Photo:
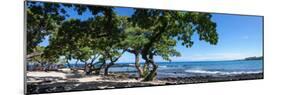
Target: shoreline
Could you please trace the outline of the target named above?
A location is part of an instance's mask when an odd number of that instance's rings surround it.
[[[190,84],[201,83],[218,82],[229,81],[248,80],[259,79],[263,79],[263,73],[256,73],[254,74],[240,74],[236,75],[216,76],[217,77],[211,76],[205,76],[185,77],[171,77],[158,79],[154,81],[145,82],[131,78],[125,78],[124,76],[120,75],[112,77],[98,76],[92,76],[84,78],[78,78],[76,79],[81,79],[80,81],[66,80],[62,78],[57,78],[59,79],[55,80],[57,82],[47,81],[31,82],[27,82],[27,93],[30,94],[46,93],[63,92],[75,91],[96,90],[109,89],[118,88],[122,88],[143,87],[160,86],[169,85]]]

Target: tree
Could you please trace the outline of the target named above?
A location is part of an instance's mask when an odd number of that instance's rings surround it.
[[[82,21],[78,19],[70,19],[63,22],[60,27],[58,31],[58,32],[52,34],[50,46],[54,47],[57,49],[61,49],[61,53],[59,53],[63,56],[66,56],[69,60],[74,59],[76,59],[84,63],[85,63],[85,72],[87,68],[87,75],[88,74],[93,70],[89,70],[87,66],[88,66],[88,62],[91,58],[90,64],[90,68],[96,69],[95,68],[93,62],[102,54],[103,54],[103,58],[106,60],[110,60],[111,62],[105,66],[105,72],[108,72],[108,68],[114,64],[120,57],[115,58],[115,56],[119,56],[119,51],[118,47],[120,47],[118,43],[119,43],[123,37],[119,36],[123,28],[118,26],[120,25],[119,19],[109,7],[109,9],[105,9],[104,15],[102,16],[95,16],[86,20],[87,21]],[[102,53],[101,54],[101,51],[107,51]]]
[[[43,70],[48,71],[50,67],[51,64],[56,63],[60,60],[57,59],[59,59],[57,55],[53,52],[56,52],[45,47],[39,46],[37,46],[34,50],[37,52],[42,52],[42,54],[35,56],[29,59],[31,60],[28,61],[34,62],[32,63],[38,64],[42,67],[44,67],[40,69]]]
[[[58,31],[53,33],[50,38],[50,45],[48,46],[52,47],[53,50],[57,50],[58,51],[58,55],[67,57],[66,58],[67,60],[67,62],[70,68],[69,61],[69,60],[76,59],[76,63],[75,63],[76,65],[78,61],[82,62],[86,65],[85,66],[84,70],[86,71],[87,65],[88,60],[90,59],[97,54],[97,50],[93,49],[92,45],[94,39],[91,38],[91,35],[88,35],[89,31],[91,31],[91,29],[89,26],[89,21],[81,21],[77,19],[70,19],[65,21],[64,21]],[[97,58],[93,58],[91,62],[92,62]],[[88,72],[85,73],[88,74],[90,73],[89,69]]]
[[[127,49],[125,50],[130,53],[134,54],[135,58],[135,66],[138,72],[139,78],[141,78],[145,76],[147,68],[145,66],[141,66],[140,61],[140,56],[144,43],[145,45],[148,41],[147,36],[150,34],[149,29],[143,29],[137,26],[133,26],[132,23],[133,22],[130,22],[125,19],[123,20],[127,22],[125,30],[125,37],[124,41],[120,42],[125,46],[123,47]]]
[[[30,61],[32,63],[37,64],[41,66],[44,66],[45,62],[46,64],[45,59],[44,60],[41,56],[42,54],[35,56],[29,59],[28,61]],[[34,51],[37,52],[42,52],[43,53],[45,48],[43,47],[38,46],[34,48]]]
[[[26,4],[27,7],[26,12],[27,17],[26,15],[27,24],[26,28],[27,34],[27,58],[33,57],[34,56],[39,55],[42,53],[34,52],[34,50],[39,43],[41,43],[44,38],[57,28],[57,27],[64,18],[63,14],[58,13],[65,10],[59,5],[61,4],[51,3],[44,3],[28,1]]]
[[[182,12],[170,11],[147,9],[136,9],[134,14],[133,14],[132,18],[134,25],[136,25],[142,28],[148,29],[152,29],[152,34],[149,38],[148,36],[149,42],[145,44],[143,48],[141,53],[142,57],[145,61],[145,64],[151,65],[153,67],[152,68],[147,76],[146,75],[144,81],[150,81],[156,79],[158,65],[154,62],[153,57],[158,55],[164,57],[162,58],[167,59],[172,55],[180,55],[172,47],[176,46],[175,42],[175,38],[178,41],[182,41],[182,45],[184,45],[188,48],[192,46],[193,42],[191,38],[194,32],[198,33],[199,35],[199,39],[210,43],[211,44],[216,44],[218,39],[218,37],[216,31],[216,25],[215,23],[211,21],[211,15],[206,13],[188,12]],[[171,45],[170,42],[174,42]]]
[[[110,52],[106,53],[105,59],[114,59],[112,63],[116,62],[114,57],[119,55],[115,52],[120,50],[114,48],[118,46],[114,44],[121,40],[120,39],[119,36],[114,37],[112,36],[120,33],[120,29],[117,25],[119,21],[112,7],[89,6],[68,4],[46,3],[39,2],[35,2],[29,1],[31,2],[27,2],[27,37],[28,51],[29,57],[33,57],[34,55],[38,55],[43,53],[34,53],[34,47],[38,46],[46,36],[49,36],[49,44],[47,47],[55,51],[56,55],[65,56],[67,62],[70,68],[69,60],[76,59],[77,64],[78,60],[85,63],[85,70],[89,60],[91,65],[100,55],[99,50],[106,49],[110,49]],[[81,15],[88,10],[92,13],[92,17],[86,20],[87,21],[82,21],[78,19],[73,19],[65,20],[64,18],[69,16],[65,10],[65,8],[72,8],[76,10],[79,15]],[[99,38],[104,39],[110,44],[102,48],[98,47],[98,43]],[[110,64],[106,66],[108,69],[111,65]]]
[[[51,65],[59,62],[59,60],[60,56],[58,54],[57,56],[57,51],[52,49],[48,47],[45,47],[43,54],[41,56],[45,61],[47,66],[45,70],[45,71],[49,71]]]
[[[120,16],[114,11],[114,7],[90,6],[67,4],[40,3],[28,2],[27,4],[27,53],[30,58],[36,55],[44,55],[44,58],[50,58],[49,62],[54,62],[62,56],[64,56],[70,68],[71,68],[69,61],[74,59],[85,64],[85,69],[86,74],[90,74],[95,69],[98,73],[103,67],[104,71],[104,75],[108,75],[109,68],[115,64],[124,52],[129,52],[135,55],[135,66],[139,72],[139,77],[144,78],[144,81],[150,81],[156,79],[158,65],[154,60],[154,56],[161,56],[164,60],[171,61],[170,57],[175,56],[180,56],[180,54],[175,48],[178,41],[182,42],[181,44],[189,48],[193,45],[192,36],[195,32],[199,35],[199,39],[214,45],[218,42],[218,35],[216,32],[216,24],[211,19],[211,15],[207,13],[189,12],[183,12],[169,11],[150,9],[135,9],[133,16]],[[65,10],[65,8],[73,8],[80,15],[87,11],[90,11],[92,16],[86,20],[74,19],[65,19],[69,15]],[[36,50],[37,45],[47,36],[49,37],[49,46],[44,47],[44,51]],[[145,65],[139,65],[140,57],[145,60]]]
[[[105,27],[99,31],[105,31],[109,35],[101,38],[99,38],[99,46],[101,51],[102,60],[104,68],[104,75],[108,75],[109,68],[114,65],[126,50],[126,48],[122,42],[125,39],[124,34],[127,22],[125,21],[126,17],[116,17],[118,16],[114,13],[112,13],[110,21],[107,16],[101,17],[102,18],[107,19],[103,21],[99,21],[99,23],[104,22],[102,27]],[[107,27],[108,25],[112,27],[108,27]],[[108,28],[109,28],[111,29],[109,30]],[[109,24],[110,23],[112,24]]]
[[[115,13],[111,7],[103,7],[83,6],[76,6],[78,13],[82,13],[86,10],[88,9],[89,10],[92,12],[93,18],[88,20],[90,20],[90,28],[91,26],[93,30],[89,32],[85,32],[92,37],[89,39],[95,39],[89,42],[94,43],[95,43],[99,45],[100,46],[95,45],[91,45],[90,47],[98,51],[104,51],[99,54],[103,57],[99,60],[103,60],[103,64],[100,66],[104,66],[105,73],[103,74],[108,75],[108,68],[115,64],[116,61],[120,58],[123,53],[120,53],[118,47],[119,47],[118,44],[120,42],[121,36],[119,36],[122,30],[118,26],[120,20],[117,17]],[[106,60],[108,60],[110,61],[107,65]],[[100,13],[103,15],[98,15],[98,13]]]

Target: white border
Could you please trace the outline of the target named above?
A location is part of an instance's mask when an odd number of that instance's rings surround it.
[[[280,46],[281,36],[280,27],[281,17],[280,13],[281,5],[277,0],[182,0],[184,1],[176,0],[106,0],[41,0],[45,1],[68,2],[75,3],[94,4],[105,5],[152,8],[169,9],[181,10],[198,11],[206,12],[229,13],[240,14],[261,15],[265,16],[264,20],[265,28],[264,41],[265,71],[265,80],[240,81],[212,83],[194,84],[171,86],[151,87],[137,88],[119,89],[109,90],[87,91],[76,92],[58,93],[52,95],[74,95],[78,94],[85,95],[185,95],[189,94],[202,95],[248,95],[280,95],[281,67],[280,57],[281,51],[281,44]],[[1,25],[0,32],[0,57],[1,61],[0,72],[1,77],[0,80],[0,90],[1,95],[23,95],[23,16],[23,0],[6,0],[1,3],[0,8],[1,15],[0,20]]]

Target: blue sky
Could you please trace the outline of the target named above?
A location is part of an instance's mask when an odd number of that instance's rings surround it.
[[[262,17],[254,16],[228,15],[230,14],[212,14],[212,21],[217,22],[217,31],[219,38],[217,45],[211,45],[203,41],[199,41],[198,35],[196,33],[192,38],[195,44],[191,48],[187,48],[178,44],[175,48],[181,53],[182,57],[171,57],[173,62],[184,61],[205,61],[226,60],[241,59],[246,57],[255,56],[262,56],[263,45],[262,40],[263,35],[262,24]],[[67,19],[71,18],[75,18],[85,20],[90,16],[90,12],[88,11],[82,15],[79,15],[71,9],[67,9],[67,12],[71,15]],[[131,15],[134,11],[130,8],[118,8],[114,10],[118,13],[118,15],[126,16]],[[134,56],[129,53],[125,53],[117,62],[133,62]],[[40,45],[44,46],[48,45],[48,36]],[[155,57],[155,61],[161,62],[164,61],[161,57]]]

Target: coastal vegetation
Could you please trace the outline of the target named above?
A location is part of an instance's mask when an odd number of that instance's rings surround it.
[[[67,67],[74,71],[78,69],[70,65],[74,59],[76,65],[78,61],[84,63],[84,67],[83,69],[86,75],[109,75],[109,68],[114,65],[125,52],[135,55],[134,63],[139,75],[139,78],[145,81],[151,81],[156,79],[158,64],[154,60],[154,56],[159,56],[168,61],[171,61],[170,57],[177,56],[181,56],[181,53],[174,48],[179,40],[185,48],[190,48],[194,44],[192,37],[196,32],[199,36],[199,40],[206,41],[212,45],[216,45],[218,41],[218,34],[216,30],[216,23],[211,20],[212,15],[208,13],[171,11],[167,10],[145,9],[138,9],[134,8],[134,13],[130,16],[121,16],[115,11],[116,7],[91,6],[71,4],[48,3],[36,2],[27,2],[27,7],[26,12],[27,16],[27,57],[28,63],[36,63],[42,66],[47,66],[51,64],[60,63],[67,64]],[[65,10],[68,10],[71,9],[81,15],[86,12],[91,12],[91,17],[85,20],[83,20],[76,18],[69,18],[69,13]],[[40,46],[39,44],[48,37],[48,46]],[[140,63],[140,59],[146,60],[142,66]]]

